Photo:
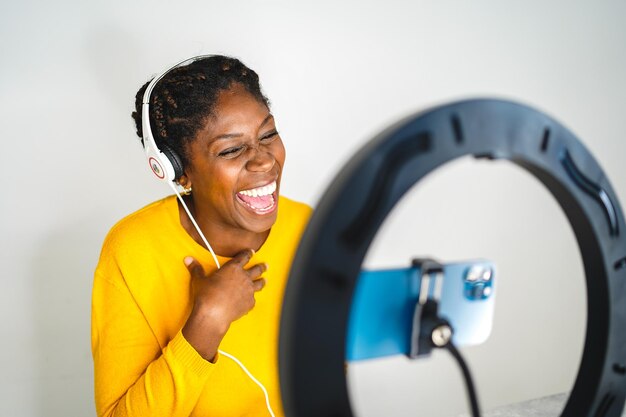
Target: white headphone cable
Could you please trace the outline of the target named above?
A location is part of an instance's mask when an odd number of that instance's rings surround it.
[[[206,246],[210,252],[218,269],[222,268],[215,253],[202,232],[175,185],[172,182],[168,181],[168,183],[174,191],[176,195],[192,222]],[[268,392],[261,382],[259,382],[235,356],[221,350],[217,350],[220,354],[229,358],[235,362],[246,374],[249,378],[261,388],[265,397],[266,406],[271,416],[271,417],[275,417],[270,404]]]
[[[167,182],[174,191],[182,205],[184,209],[188,215],[203,241],[210,252],[217,267],[219,270],[221,266],[219,262],[215,253],[205,237],[183,199],[175,185],[170,181]]]
[[[221,350],[218,350],[219,353],[229,358],[239,365],[242,369],[248,376],[248,377],[260,387],[264,394],[267,408],[271,416],[276,417],[275,416],[270,405],[268,393],[266,389],[247,369],[236,357]]]

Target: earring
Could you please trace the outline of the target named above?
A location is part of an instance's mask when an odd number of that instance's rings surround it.
[[[192,188],[191,186],[188,188],[183,188],[183,190],[181,194],[184,195],[190,195],[192,192]]]

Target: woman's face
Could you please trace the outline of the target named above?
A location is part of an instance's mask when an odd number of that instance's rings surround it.
[[[228,90],[224,90],[218,95],[214,115],[207,120],[204,128],[200,130],[188,148],[190,164],[186,167],[184,179],[188,179],[193,189],[194,206],[197,214],[211,223],[222,228],[236,228],[258,233],[268,231],[276,220],[280,180],[285,157],[285,149],[276,128],[274,119],[265,104],[257,100],[240,85],[235,84]]]

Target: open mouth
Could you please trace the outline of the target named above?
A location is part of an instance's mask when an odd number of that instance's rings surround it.
[[[260,187],[237,192],[237,198],[247,207],[257,214],[266,214],[272,212],[276,207],[276,180],[270,183]]]

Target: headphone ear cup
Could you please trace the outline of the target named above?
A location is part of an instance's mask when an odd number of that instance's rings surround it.
[[[176,152],[166,143],[162,143],[159,147],[161,152],[164,154],[171,163],[172,167],[173,167],[175,176],[173,180],[176,181],[183,175],[184,171],[183,165],[182,161]]]

